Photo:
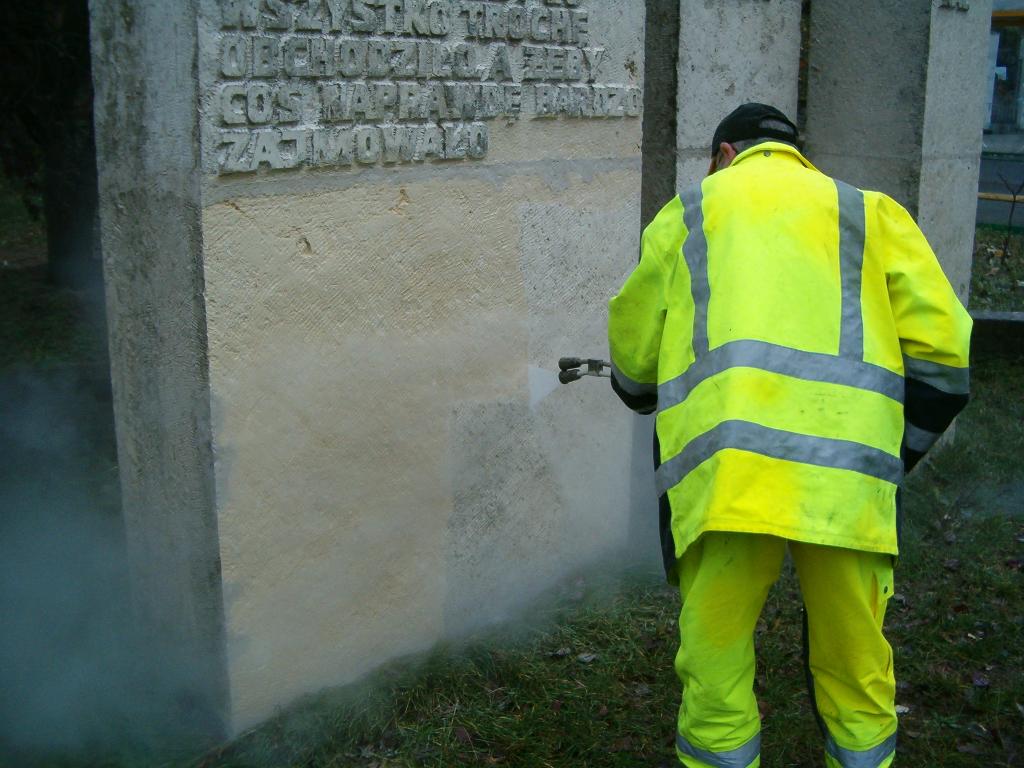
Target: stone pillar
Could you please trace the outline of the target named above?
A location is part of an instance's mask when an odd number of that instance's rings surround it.
[[[893,0],[855,5],[841,0],[814,0],[811,12],[807,134],[808,157],[823,171],[864,188],[886,192],[908,208],[917,218],[958,294],[966,301],[969,288],[978,178],[987,84],[986,61],[992,0]]]
[[[800,46],[801,0],[723,0],[719,2],[700,0],[681,0],[679,48],[677,186],[682,187],[696,183],[706,175],[710,160],[711,141],[717,124],[740,104],[753,101],[767,103],[779,108],[793,120],[797,119]]]
[[[517,4],[425,2],[373,3],[143,0],[92,4],[102,218],[121,469],[140,614],[195,659],[192,683],[235,733],[303,693],[353,680],[389,658],[424,650],[439,640],[509,616],[547,586],[586,562],[602,561],[626,543],[630,524],[630,417],[606,387],[594,380],[559,388],[554,367],[560,355],[602,355],[606,347],[606,302],[636,263],[640,218],[644,19],[643,1],[531,0]]]
[[[194,3],[90,2],[97,160],[111,368],[123,509],[135,607],[153,657],[142,665],[157,672],[161,690],[180,711],[169,714],[201,741],[220,739],[227,730],[228,704],[224,624],[211,424],[200,185],[200,146],[197,134],[198,72],[196,67],[197,23]]]

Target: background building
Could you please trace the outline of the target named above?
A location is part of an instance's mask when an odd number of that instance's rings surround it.
[[[979,191],[983,196],[1016,194],[1024,180],[1024,90],[1021,86],[1024,57],[1024,0],[995,0],[993,4],[992,23],[989,40],[989,90],[986,109]],[[1003,225],[1007,223],[1010,210],[1007,200],[982,198],[978,200],[977,221],[984,224]]]
[[[986,120],[984,148],[986,152],[1009,153],[1024,153],[1024,90],[1021,86],[1022,66],[1024,59],[1024,3],[1020,0],[996,0],[993,9],[992,29],[990,35],[989,64],[991,74],[992,90],[989,96]]]

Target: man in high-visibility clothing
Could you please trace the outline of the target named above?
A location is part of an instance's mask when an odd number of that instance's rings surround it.
[[[681,642],[675,665],[683,686],[676,749],[683,766],[704,768],[746,768],[760,764],[760,723],[754,688],[754,627],[787,548],[795,562],[806,611],[812,691],[825,739],[825,761],[831,768],[880,768],[893,764],[897,728],[891,648],[881,633],[886,604],[893,593],[893,559],[897,552],[896,493],[905,471],[921,458],[967,402],[970,318],[952,290],[925,238],[906,210],[884,194],[861,191],[821,173],[797,150],[797,129],[781,112],[765,105],[746,104],[727,117],[715,132],[709,176],[668,203],[643,234],[641,262],[610,304],[609,330],[614,387],[627,405],[641,412],[657,412],[657,486],[662,499],[663,543],[667,569],[682,591]]]

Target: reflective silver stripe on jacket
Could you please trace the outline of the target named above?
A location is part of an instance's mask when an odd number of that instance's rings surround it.
[[[835,181],[839,202],[840,262],[842,293],[842,319],[839,355],[845,358],[862,360],[864,355],[864,338],[862,308],[862,282],[865,242],[865,213],[863,192],[841,181]]]
[[[904,443],[907,448],[922,453],[927,453],[938,440],[941,436],[941,434],[922,429],[908,422],[905,424]]]
[[[698,184],[679,194],[684,208],[684,223],[687,229],[687,234],[683,246],[683,253],[690,275],[692,297],[695,305],[693,327],[693,350],[697,359],[709,349],[707,322],[710,297],[710,288],[708,270],[708,244],[704,230],[703,197],[702,186]]]
[[[970,376],[968,368],[957,368],[915,358],[905,355],[903,358],[906,377],[916,379],[949,394],[964,395],[969,393]]]
[[[904,396],[904,380],[901,375],[870,363],[842,358],[827,354],[807,352],[760,341],[742,340],[731,342],[712,350],[696,360],[684,374],[658,386],[659,410],[665,410],[683,402],[700,383],[729,369],[739,367],[751,368],[811,381],[844,385],[881,394],[902,404]]]
[[[842,768],[879,768],[885,760],[895,752],[897,741],[897,736],[895,733],[879,745],[866,751],[857,751],[845,749],[837,745],[829,735],[826,740],[826,750],[829,755],[839,762]]]
[[[657,394],[658,388],[656,384],[646,384],[638,382],[623,374],[621,370],[612,362],[611,369],[616,381],[622,389],[629,394],[638,397]]]
[[[681,734],[677,734],[676,742],[677,748],[681,753],[707,764],[715,768],[748,768],[757,758],[760,754],[761,748],[761,734],[756,735],[744,745],[734,750],[723,752],[711,752],[699,749],[690,744]]]
[[[719,451],[726,449],[737,449],[773,458],[829,468],[853,471],[899,485],[903,477],[903,468],[901,459],[877,448],[846,440],[805,435],[771,428],[742,420],[730,420],[721,423],[689,442],[681,452],[660,466],[656,473],[658,495],[662,495],[680,482],[692,471]]]

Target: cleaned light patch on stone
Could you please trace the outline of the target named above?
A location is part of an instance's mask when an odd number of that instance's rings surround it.
[[[331,168],[402,164],[434,160],[481,160],[489,154],[489,121],[546,118],[602,119],[639,117],[642,112],[642,89],[631,85],[601,80],[606,49],[591,36],[591,10],[580,0],[522,0],[506,3],[445,0],[206,0],[204,7],[204,119],[207,126],[206,169],[221,175],[306,166]]]

